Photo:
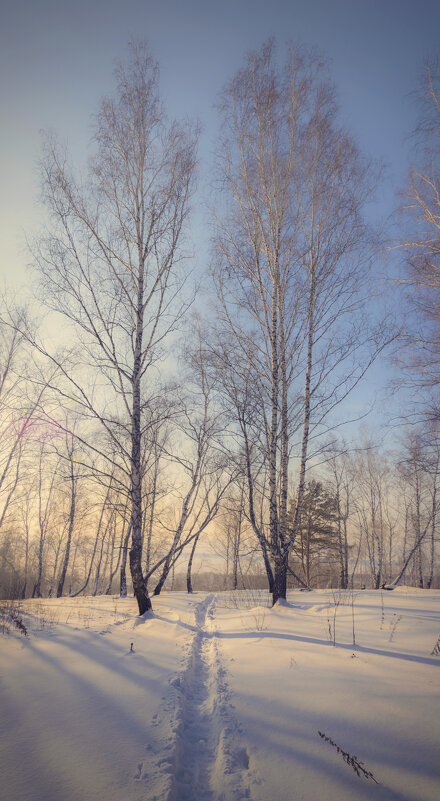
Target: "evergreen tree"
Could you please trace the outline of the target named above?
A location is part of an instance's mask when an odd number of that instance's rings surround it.
[[[328,565],[332,565],[337,562],[338,556],[337,529],[337,500],[331,493],[326,490],[321,482],[312,479],[306,486],[304,494],[298,533],[293,549],[293,553],[299,560],[304,577],[308,586],[319,578],[319,565],[324,562]],[[295,504],[291,502],[291,517],[294,513]]]

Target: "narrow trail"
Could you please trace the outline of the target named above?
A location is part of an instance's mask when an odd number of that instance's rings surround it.
[[[214,630],[215,596],[209,595],[195,607],[195,621],[197,628],[193,640],[186,668],[173,685],[179,689],[179,723],[176,734],[176,740],[173,784],[168,801],[242,801],[250,797],[248,775],[249,759],[245,748],[240,744],[241,730],[233,716],[226,676],[219,651],[219,644]]]

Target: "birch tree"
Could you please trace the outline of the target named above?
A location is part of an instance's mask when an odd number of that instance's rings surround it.
[[[131,529],[130,570],[140,615],[152,607],[142,571],[143,527],[142,513],[143,441],[150,427],[157,424],[158,397],[162,392],[161,415],[167,398],[157,379],[157,366],[165,354],[166,340],[175,327],[185,307],[180,291],[183,279],[180,264],[195,163],[197,133],[191,126],[168,123],[158,92],[158,67],[143,44],[131,45],[128,63],[116,66],[117,94],[102,101],[94,125],[95,152],[85,179],[80,180],[70,166],[65,151],[50,137],[46,137],[42,168],[42,196],[50,217],[45,234],[31,247],[44,290],[44,301],[70,324],[80,342],[75,372],[64,359],[51,352],[48,357],[58,365],[64,381],[61,391],[85,419],[98,424],[116,452],[117,469],[123,473],[130,504]],[[89,461],[104,456],[95,437],[81,440]]]
[[[370,570],[370,581],[372,589],[379,589],[385,581],[385,561],[387,546],[386,509],[389,502],[390,490],[390,466],[384,453],[378,453],[371,441],[365,441],[364,446],[355,457],[353,468],[355,473],[356,493],[354,503],[359,531],[359,536],[364,545],[366,552],[366,560]]]
[[[421,588],[432,585],[436,563],[437,523],[439,503],[438,498],[439,460],[438,431],[435,423],[426,430],[419,429],[406,431],[403,447],[398,466],[400,475],[403,480],[406,497],[405,540],[402,556],[402,565],[399,573],[393,582],[394,586],[400,581],[410,566],[412,567],[412,581]]]
[[[337,522],[337,536],[340,572],[339,585],[341,589],[348,589],[349,585],[349,556],[350,550],[348,534],[348,525],[351,508],[351,500],[353,492],[353,478],[349,473],[347,456],[343,448],[340,454],[337,451],[335,443],[331,451],[331,456],[329,462],[329,467],[334,494],[336,502]],[[353,575],[351,575],[351,584],[353,581]]]
[[[440,381],[440,157],[440,66],[437,58],[426,61],[416,97],[419,109],[418,123],[415,132],[418,149],[416,163],[411,167],[404,196],[403,213],[404,229],[402,245],[406,252],[407,274],[403,279],[407,286],[410,308],[415,314],[408,326],[408,315],[406,320],[402,363],[409,371],[417,385],[430,388],[435,392],[434,417],[439,418],[438,389]]]
[[[271,565],[264,559],[274,602],[286,596],[288,556],[297,535],[312,435],[323,431],[329,414],[358,382],[385,341],[366,323],[363,291],[375,245],[362,214],[378,180],[378,169],[362,156],[351,138],[339,127],[334,91],[324,74],[325,64],[304,49],[290,49],[284,68],[277,66],[273,41],[248,57],[247,62],[225,89],[220,102],[223,125],[218,175],[225,202],[216,215],[216,253],[214,274],[223,329],[229,332],[234,353],[227,357],[230,364],[240,363],[237,381],[245,374],[251,384],[253,415],[237,421],[243,438],[248,482],[248,515],[262,548],[270,554]],[[257,478],[263,490],[264,522],[259,527],[254,503]],[[287,521],[289,496],[294,497],[295,507],[291,523]],[[292,456],[296,458],[296,489],[292,490]]]
[[[42,585],[43,573],[45,565],[45,555],[47,536],[54,510],[55,486],[59,464],[53,465],[46,447],[44,440],[40,445],[38,456],[37,471],[37,495],[35,515],[37,520],[38,530],[37,573],[35,584],[33,589],[32,597],[42,598]]]
[[[25,310],[18,308],[9,298],[1,297],[0,302],[0,531],[5,521],[20,483],[28,447],[37,410],[45,391],[44,383],[37,392],[33,392],[25,376],[24,363],[28,361],[29,355],[26,351],[26,338],[25,333],[30,330]]]
[[[73,436],[67,435],[65,444],[66,450],[66,464],[67,468],[64,472],[63,479],[68,485],[67,493],[65,490],[68,510],[66,522],[66,539],[63,559],[60,573],[57,584],[56,597],[62,596],[71,553],[72,539],[77,516],[78,468],[75,463],[75,440]]]

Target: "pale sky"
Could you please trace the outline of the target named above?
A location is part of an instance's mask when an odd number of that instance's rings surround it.
[[[290,40],[317,46],[331,61],[344,123],[353,132],[364,152],[384,160],[388,168],[388,181],[384,186],[377,209],[381,216],[388,217],[396,206],[395,190],[404,183],[412,148],[407,136],[414,124],[414,108],[408,95],[415,88],[424,57],[440,47],[440,0],[235,0],[76,0],[75,4],[57,0],[0,0],[0,93],[1,97],[0,156],[0,285],[6,283],[15,287],[26,281],[24,232],[33,233],[38,223],[38,188],[36,164],[40,150],[40,129],[54,129],[68,144],[76,161],[85,159],[90,135],[90,117],[96,110],[100,98],[113,90],[113,60],[124,57],[129,37],[147,40],[161,67],[163,97],[171,117],[198,116],[204,131],[200,147],[202,185],[207,178],[217,130],[217,119],[213,106],[219,91],[241,66],[245,54],[273,34],[281,47]],[[199,227],[198,259],[201,264],[208,262],[208,240]],[[380,373],[372,381],[382,382]]]

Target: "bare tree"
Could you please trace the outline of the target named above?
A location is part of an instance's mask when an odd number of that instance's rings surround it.
[[[28,445],[32,438],[30,434],[35,422],[35,414],[45,390],[44,383],[35,394],[26,380],[24,365],[26,358],[26,334],[29,328],[25,310],[19,308],[6,297],[1,297],[0,326],[0,530],[4,523],[20,482],[20,476],[23,469],[24,457]]]
[[[390,466],[385,455],[377,449],[371,441],[366,439],[363,446],[352,459],[352,468],[355,484],[355,496],[353,500],[353,504],[356,514],[358,527],[365,550],[366,562],[369,566],[371,587],[378,590],[387,578],[385,574],[385,563],[387,548],[387,541],[386,510],[390,500]]]
[[[43,199],[49,214],[48,231],[31,247],[44,289],[44,301],[71,324],[80,342],[75,372],[65,359],[38,346],[58,366],[64,381],[58,388],[86,420],[98,422],[110,443],[130,501],[131,531],[130,570],[140,615],[151,607],[142,569],[143,530],[143,441],[150,426],[157,425],[157,413],[163,414],[166,398],[160,386],[155,368],[164,355],[165,338],[173,331],[186,305],[179,294],[183,279],[179,267],[195,163],[196,133],[189,125],[168,124],[158,93],[158,67],[143,44],[130,45],[130,59],[116,68],[117,92],[114,99],[104,99],[95,120],[95,152],[86,181],[79,181],[70,167],[65,153],[50,136],[46,138],[42,169]],[[112,458],[100,448],[99,439],[82,437],[83,459],[106,457],[111,470]]]
[[[172,536],[168,551],[163,563],[160,577],[153,593],[159,594],[171,569],[186,546],[192,544],[189,571],[190,576],[194,553],[201,535],[213,521],[219,510],[221,501],[233,479],[234,471],[228,468],[222,443],[223,415],[214,398],[215,383],[206,368],[206,359],[203,335],[199,326],[194,333],[195,344],[187,350],[187,359],[191,366],[182,405],[182,415],[175,422],[177,439],[175,452],[169,454],[172,463],[180,468],[182,486],[178,488],[178,498],[175,506],[173,525],[168,527]]]
[[[434,578],[434,572],[436,564],[436,547],[438,540],[438,527],[439,497],[438,488],[440,473],[440,442],[438,424],[433,424],[429,433],[429,444],[427,450],[427,471],[430,477],[429,486],[431,505],[430,542],[429,571],[426,584],[427,589],[431,588]]]
[[[102,541],[102,530],[104,526],[104,518],[110,504],[110,499],[112,487],[112,476],[105,490],[105,494],[99,508],[99,515],[96,528],[96,534],[93,543],[93,547],[91,552],[89,565],[86,573],[84,581],[76,591],[70,594],[70,597],[75,597],[83,592],[88,586],[91,576],[95,558],[99,542]]]
[[[351,509],[351,502],[353,491],[353,478],[348,468],[348,460],[345,447],[343,445],[339,454],[335,444],[332,444],[331,455],[329,462],[329,467],[332,479],[336,504],[336,511],[337,537],[339,557],[340,573],[339,582],[341,589],[348,589],[350,580],[353,581],[353,575],[350,576],[349,565],[349,558],[350,548],[348,532],[348,528]]]
[[[251,540],[252,532],[246,513],[245,498],[245,475],[241,474],[233,485],[223,506],[223,512],[220,523],[220,530],[213,545],[215,551],[225,559],[225,584],[228,585],[229,576],[231,576],[230,586],[233,590],[237,590],[240,584],[244,586],[243,582],[245,574],[251,569],[253,561],[258,554],[258,544],[256,553],[256,545],[254,536]]]
[[[38,458],[36,486],[36,504],[37,508],[36,515],[38,522],[38,552],[37,575],[33,591],[32,596],[39,598],[42,594],[42,583],[44,566],[46,541],[49,527],[53,513],[54,501],[54,492],[59,463],[55,465],[51,463],[50,457],[48,453],[46,441],[40,443]]]
[[[75,440],[74,435],[66,434],[66,439],[65,443],[66,451],[66,460],[67,470],[65,471],[64,480],[67,481],[69,488],[67,494],[68,500],[67,533],[63,559],[56,592],[56,597],[61,597],[63,593],[64,585],[69,564],[72,540],[74,529],[76,523],[77,507],[78,473],[78,468],[75,462]]]
[[[422,587],[432,585],[435,567],[438,507],[439,454],[437,424],[433,424],[426,432],[421,429],[407,429],[399,462],[399,471],[404,483],[406,495],[405,538],[400,570],[392,584],[397,584],[412,565],[412,581]],[[428,556],[424,547],[429,541]]]
[[[419,119],[415,134],[418,147],[418,163],[410,169],[407,186],[404,196],[403,216],[404,222],[403,246],[406,252],[407,276],[403,279],[407,286],[410,307],[415,313],[411,323],[406,325],[402,362],[411,372],[413,381],[418,385],[434,389],[437,398],[440,379],[440,136],[440,69],[438,60],[432,59],[425,63],[417,96],[419,107]],[[434,416],[438,417],[438,401],[434,401]]]
[[[219,167],[220,184],[225,194],[225,210],[216,216],[217,240],[216,261],[214,273],[223,327],[228,331],[233,353],[219,355],[231,365],[237,364],[237,387],[243,375],[249,383],[238,394],[253,411],[250,419],[242,406],[241,428],[247,465],[249,518],[260,543],[271,555],[274,572],[265,558],[274,603],[286,596],[288,556],[298,531],[311,435],[322,432],[328,415],[357,383],[387,338],[372,332],[363,313],[368,266],[376,247],[362,214],[378,180],[378,169],[361,156],[352,139],[338,126],[334,91],[323,75],[323,63],[304,49],[290,49],[284,69],[277,68],[274,43],[270,42],[249,56],[245,65],[226,88],[219,103],[224,122]],[[257,510],[253,507],[259,483],[262,504],[265,508],[263,528],[257,524]],[[297,460],[297,490],[292,494],[290,467],[294,455]],[[288,498],[294,494],[295,508],[291,524],[288,520]]]
[[[38,365],[33,363],[27,340],[31,333],[31,324],[26,310],[17,305],[12,297],[0,296],[0,530],[4,536],[10,536],[9,524],[11,515],[15,516],[14,527],[19,526],[23,532],[24,554],[24,573],[22,594],[26,594],[31,557],[32,544],[31,539],[32,527],[33,495],[36,488],[34,463],[35,445],[40,435],[41,418],[40,409],[43,401],[47,401],[47,386],[54,378],[56,371],[52,369],[47,376],[41,375]]]

